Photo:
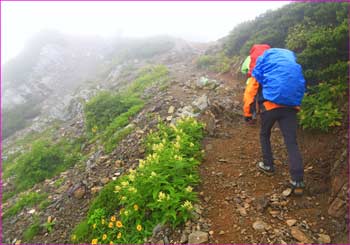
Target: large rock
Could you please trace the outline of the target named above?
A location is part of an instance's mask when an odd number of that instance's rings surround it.
[[[200,77],[198,81],[197,79],[196,85],[201,88],[206,87],[212,89],[214,89],[220,85],[220,82],[216,81],[218,80],[213,80],[206,77]]]
[[[286,219],[286,224],[290,227],[295,225],[297,222],[297,220],[295,219],[288,219],[287,221]]]
[[[331,204],[328,210],[328,214],[336,218],[341,218],[339,217],[345,216],[347,210],[346,206],[346,202],[343,200],[337,197]]]
[[[323,234],[318,234],[319,238],[318,237],[318,242],[321,244],[326,244],[331,243],[331,239],[329,235]]]
[[[291,234],[293,237],[294,238],[300,242],[305,243],[313,243],[313,240],[310,238],[303,232],[297,228],[296,227],[292,227],[291,230]]]
[[[329,201],[330,205],[328,209],[328,214],[336,218],[345,218],[348,208],[349,198],[348,194],[349,192],[349,188],[347,184],[349,180],[348,171],[349,166],[347,160],[347,149],[344,149],[338,160],[334,162],[334,163],[331,167],[331,193]]]
[[[227,119],[231,121],[241,117],[242,115],[242,109],[240,105],[236,105],[234,100],[232,99],[232,95],[222,95],[214,97],[210,97],[210,109],[217,117],[221,117],[223,116]]]
[[[179,109],[177,115],[180,117],[198,117],[199,115],[199,113],[195,113],[194,110],[195,109],[191,106],[186,106],[184,107]]]
[[[82,199],[84,196],[86,192],[85,188],[82,186],[78,188],[73,192],[73,196],[77,199]]]
[[[255,221],[252,226],[253,226],[253,228],[257,231],[262,231],[266,230],[268,226],[265,222],[258,220],[259,221]]]
[[[208,233],[200,231],[196,231],[192,233],[191,233],[188,238],[188,243],[191,244],[197,244],[206,243],[208,240]]]
[[[203,95],[195,100],[195,101],[192,102],[192,105],[199,109],[201,111],[205,110],[208,106],[209,102],[208,104],[208,99],[207,95],[203,94],[205,95]]]
[[[170,106],[168,110],[168,114],[173,114],[175,109],[175,107],[174,106]]]
[[[205,123],[205,129],[211,137],[212,134],[213,136],[216,126],[216,122],[215,115],[210,111],[206,111],[202,117],[201,120],[202,121]]]

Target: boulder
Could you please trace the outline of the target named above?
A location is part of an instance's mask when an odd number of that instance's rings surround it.
[[[191,244],[197,244],[206,243],[208,240],[208,233],[200,231],[196,231],[192,233],[191,233],[188,238],[188,243]]]
[[[293,237],[294,238],[298,241],[302,243],[313,243],[313,240],[310,238],[303,232],[297,228],[296,227],[292,227],[291,230],[291,234]]]
[[[208,100],[207,94],[206,96],[205,94],[203,95],[195,100],[195,101],[192,102],[192,105],[199,109],[201,111],[205,110],[208,106],[209,105]]]
[[[84,196],[86,192],[85,188],[82,186],[78,188],[73,192],[73,196],[77,199],[82,199]]]
[[[266,230],[268,226],[265,222],[258,220],[254,222],[252,226],[253,226],[254,230],[258,231],[262,231]]]

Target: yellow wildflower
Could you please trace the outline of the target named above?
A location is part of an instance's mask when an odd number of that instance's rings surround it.
[[[112,241],[110,241],[110,245],[114,244],[114,242]]]
[[[119,228],[123,227],[123,225],[121,221],[117,221],[116,224],[117,227]],[[119,234],[118,233],[118,235],[119,235]]]
[[[129,211],[125,210],[127,211],[124,211],[124,215],[127,216],[129,215]]]
[[[139,207],[136,203],[133,207],[135,211],[138,211]]]
[[[176,155],[173,157],[177,160],[181,160],[180,161],[184,159],[180,156]]]
[[[193,208],[193,206],[191,202],[187,200],[188,201],[183,202],[185,203],[181,205],[182,207],[187,209],[188,210],[192,210]]]
[[[191,141],[190,146],[191,147],[195,146],[194,145]]]
[[[109,222],[109,223],[108,227],[111,228],[113,228],[113,222]]]
[[[130,192],[135,193],[137,192],[137,189],[133,187],[131,187],[127,190]]]
[[[96,229],[96,224],[93,224],[93,229]]]
[[[111,217],[111,221],[114,222],[116,221],[116,216],[114,215],[112,216]]]
[[[122,196],[121,199],[122,201],[123,199],[123,201],[127,199],[127,197],[126,196]]]
[[[117,236],[117,239],[120,239],[122,236],[121,232],[119,232]]]
[[[151,173],[152,178],[153,177],[157,176],[157,175],[153,170]]]
[[[163,200],[166,198],[166,194],[162,192],[159,192],[158,197],[158,202],[164,201]]]
[[[128,177],[128,178],[130,181],[134,181],[135,179],[135,175],[134,174],[130,174]]]
[[[143,230],[142,229],[142,226],[141,225],[137,225],[136,229],[139,231]]]
[[[76,234],[72,235],[71,240],[74,241],[76,240],[76,235],[74,235]]]
[[[105,223],[105,219],[102,219],[101,222],[102,225],[106,224]]]
[[[156,201],[161,202],[166,199],[167,200],[171,199],[170,198],[170,197],[169,193],[168,195],[162,192],[159,192],[158,199],[158,200]]]
[[[192,192],[193,188],[190,186],[189,185],[186,189],[187,192]]]
[[[102,240],[106,240],[107,239],[107,235],[105,234],[103,234],[102,239]]]
[[[129,185],[129,182],[128,181],[124,181],[120,183],[123,185],[121,186],[125,187]]]
[[[116,187],[115,185],[115,191],[113,192],[118,193],[121,189],[121,187],[117,185]]]
[[[91,242],[91,244],[97,244],[98,243],[98,239],[93,239]]]
[[[177,149],[181,148],[180,147],[180,145],[178,141],[174,144],[174,147]]]

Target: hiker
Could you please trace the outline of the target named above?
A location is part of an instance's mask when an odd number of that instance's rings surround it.
[[[257,94],[251,94],[251,91],[254,91],[254,86],[257,86],[256,85],[251,78],[251,73],[255,66],[257,58],[262,55],[265,50],[270,49],[270,46],[266,44],[256,44],[254,45],[253,45],[250,51],[250,55],[246,58],[242,65],[241,71],[243,74],[247,74],[246,89],[245,88],[244,99],[244,108],[243,108],[245,115],[245,119],[247,123],[253,124],[255,123],[256,115],[256,108]]]
[[[299,195],[303,194],[304,185],[303,178],[304,173],[302,159],[296,140],[297,120],[296,113],[300,110],[300,106],[305,90],[305,81],[302,72],[301,66],[296,62],[296,58],[293,52],[289,50],[276,48],[272,48],[265,51],[257,60],[256,65],[251,74],[251,86],[247,87],[246,95],[250,96],[250,100],[245,100],[245,103],[249,103],[258,93],[258,102],[261,113],[261,122],[260,139],[263,161],[257,163],[258,169],[271,176],[275,171],[270,139],[271,134],[271,130],[275,122],[278,122],[288,152],[289,170],[291,177],[290,184],[294,194]],[[251,115],[244,111],[244,116],[249,118]],[[249,108],[249,105],[245,105],[244,108]]]

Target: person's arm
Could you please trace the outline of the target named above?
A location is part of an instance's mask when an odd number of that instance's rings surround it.
[[[245,120],[248,121],[252,120],[253,112],[255,108],[255,98],[258,92],[259,87],[259,83],[257,81],[254,77],[250,77],[248,80],[244,94],[243,101],[244,105],[243,106],[243,112]]]

